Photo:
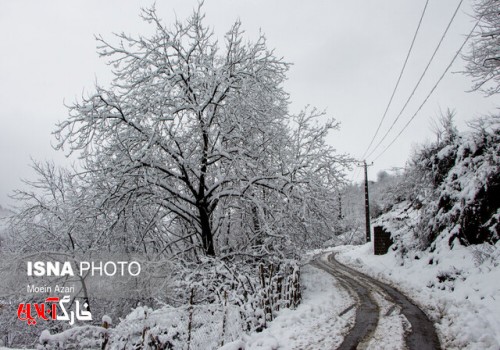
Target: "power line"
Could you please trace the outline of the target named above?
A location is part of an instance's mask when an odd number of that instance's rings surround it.
[[[351,181],[349,182],[354,182],[357,178],[359,174],[358,173],[359,168],[357,167],[356,167],[351,176]]]
[[[444,71],[429,93],[424,100],[417,110],[408,121],[401,130],[396,136],[382,152],[375,158],[374,157],[373,162],[383,155],[387,150],[398,138],[409,125],[413,120],[425,104],[451,67],[465,45],[472,35],[474,31],[480,22],[480,18],[471,30],[466,38],[460,47],[457,51],[453,58]]]
[[[378,148],[385,139],[401,116],[412,98],[428,70],[436,55],[454,20],[464,0],[460,0],[460,1],[455,10],[433,53],[428,62],[424,70],[420,76],[417,82],[408,98],[397,116],[387,131],[382,138],[377,144],[373,150],[368,154],[367,158],[371,156]]]
[[[393,90],[390,98],[383,115],[379,123],[375,133],[372,138],[368,146],[363,154],[361,158],[363,159],[373,143],[377,135],[386,116],[398,87],[405,69],[411,53],[424,17],[426,10],[428,6],[429,0],[427,0],[424,7],[421,15],[415,32],[410,46],[405,59],[404,63],[400,72],[396,83]]]

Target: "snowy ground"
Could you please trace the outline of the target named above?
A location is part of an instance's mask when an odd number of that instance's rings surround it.
[[[337,282],[334,278],[325,272],[308,265],[302,268],[303,301],[296,310],[282,310],[277,318],[262,333],[254,333],[240,341],[227,345],[221,349],[227,350],[238,349],[238,346],[245,346],[246,350],[305,349],[334,349],[342,343],[344,336],[353,325],[355,313],[354,308],[339,317],[341,313],[354,303],[350,296]]]
[[[500,249],[499,243],[496,247],[469,247],[457,246],[453,249],[449,248],[446,242],[441,242],[434,252],[419,253],[409,259],[402,259],[394,252],[381,256],[374,256],[372,243],[359,246],[343,246],[330,249],[337,253],[337,260],[398,288],[416,302],[429,316],[435,322],[443,348],[448,349],[500,349],[500,267],[496,254]],[[489,250],[491,254],[483,254]]]

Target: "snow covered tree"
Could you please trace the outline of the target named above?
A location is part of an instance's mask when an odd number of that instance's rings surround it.
[[[476,0],[474,6],[475,16],[480,23],[479,29],[473,36],[469,53],[463,57],[468,61],[465,73],[472,77],[474,81],[473,90],[482,90],[488,95],[492,95],[500,92],[500,1],[496,0]]]
[[[288,111],[288,96],[282,86],[289,65],[267,48],[265,38],[261,35],[255,43],[243,43],[241,24],[237,21],[225,35],[222,50],[211,29],[204,26],[200,7],[185,23],[177,21],[171,30],[163,25],[153,9],[142,10],[142,18],[154,26],[156,32],[150,37],[133,37],[123,33],[118,35],[119,43],[115,45],[98,36],[100,56],[109,58],[115,78],[108,89],[97,85],[95,93],[70,106],[70,118],[59,124],[56,133],[60,148],[69,147],[69,151],[81,151],[85,169],[95,187],[92,192],[99,196],[102,207],[110,208],[118,221],[132,214],[130,208],[146,207],[164,222],[174,226],[168,231],[173,241],[200,244],[205,254],[212,256],[216,254],[214,237],[237,216],[251,218],[255,231],[271,233],[270,228],[263,220],[272,219],[271,210],[282,210],[283,198],[308,186],[326,195],[341,177],[340,168],[344,158],[335,156],[332,149],[324,141],[327,131],[337,126],[334,122],[315,127],[311,121],[318,116],[315,111],[305,112],[294,118],[299,121],[297,129],[292,128]]]
[[[28,291],[26,287],[33,284],[51,286],[56,285],[74,287],[73,300],[80,299],[88,305],[95,317],[101,316],[104,311],[117,317],[123,315],[139,301],[150,301],[152,297],[164,297],[166,287],[170,282],[168,277],[172,267],[161,252],[168,249],[165,242],[167,229],[157,218],[157,214],[140,205],[127,207],[127,215],[123,214],[122,208],[108,208],[100,202],[107,197],[100,194],[107,184],[95,184],[90,174],[82,175],[66,169],[60,168],[49,162],[42,163],[34,161],[32,167],[36,175],[35,180],[25,181],[25,189],[15,191],[13,198],[18,200],[17,209],[8,216],[4,242],[0,247],[0,279],[5,282],[0,285],[0,302],[10,307],[0,318],[0,333],[27,335],[25,328],[11,327],[10,322],[18,322],[17,317],[8,321],[4,329],[3,323],[11,316],[17,316],[16,310],[19,303],[34,300],[40,296]],[[70,276],[27,276],[26,271],[26,262],[33,261],[69,262],[76,273],[81,261],[131,260],[141,261],[142,273],[138,279],[125,277],[108,279],[105,284],[98,276],[94,277],[90,274]],[[62,331],[60,324],[50,324],[48,329]],[[19,337],[27,345],[30,338]],[[147,261],[146,255],[155,262]],[[40,322],[37,329],[43,327]],[[110,301],[109,294],[114,296]]]
[[[83,208],[83,195],[79,193],[74,176],[67,170],[60,168],[49,162],[44,163],[33,161],[32,168],[37,177],[32,181],[25,180],[25,189],[15,191],[13,196],[20,204],[15,215],[11,216],[9,226],[11,239],[15,240],[14,246],[16,251],[25,253],[39,251],[39,244],[43,245],[44,251],[63,252],[74,252],[78,250],[88,249],[88,242],[83,243],[82,231],[82,223],[79,208]]]

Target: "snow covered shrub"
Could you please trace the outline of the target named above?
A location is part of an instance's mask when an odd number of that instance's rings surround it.
[[[146,307],[139,307],[134,310],[114,328],[109,330],[109,340],[106,349],[199,349],[216,349],[225,342],[235,341],[240,334],[241,322],[238,310],[233,307],[219,304],[205,304],[203,305],[194,305],[175,308],[166,306],[156,310]]]
[[[416,174],[421,180],[407,186],[413,188],[415,194],[409,198],[414,204],[418,201],[422,208],[417,224],[417,235],[423,249],[429,247],[439,235],[446,235],[451,246],[456,238],[463,245],[478,244],[485,242],[493,244],[500,238],[500,117],[494,116],[470,122],[472,130],[466,133],[457,134],[444,138],[439,142],[424,146],[412,159],[407,182],[414,180]]]
[[[240,311],[242,320],[245,324],[244,331],[262,330],[267,326],[267,322],[272,320],[281,308],[296,307],[300,301],[299,267],[295,260],[260,259],[248,258],[229,261],[218,259],[204,258],[202,263],[179,272],[177,288],[179,300],[187,300],[191,298],[193,303],[197,305],[204,304],[227,304],[237,306]]]
[[[500,206],[500,132],[498,128],[486,133],[475,132],[468,135],[464,135],[456,142],[448,147],[453,148],[453,152],[448,152],[447,156],[454,154],[454,165],[447,173],[443,182],[437,189],[439,196],[436,208],[429,213],[435,215],[430,228],[433,236],[446,229],[450,232],[450,244],[454,238],[458,238],[462,244],[478,244],[484,242],[495,243],[499,237],[498,214]]]
[[[97,326],[78,326],[57,334],[51,334],[49,330],[44,330],[39,337],[39,343],[36,350],[41,350],[45,349],[56,350],[83,349],[100,349],[106,334],[107,333],[105,328]]]

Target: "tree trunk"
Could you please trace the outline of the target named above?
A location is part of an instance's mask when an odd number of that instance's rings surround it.
[[[252,208],[252,217],[255,235],[257,236],[257,238],[255,242],[256,245],[261,245],[264,243],[263,236],[259,219],[257,207],[253,205]]]
[[[215,256],[215,252],[214,248],[213,239],[209,217],[208,210],[203,206],[198,206],[199,213],[201,226],[201,236],[202,240],[203,248],[205,252],[208,256]]]

